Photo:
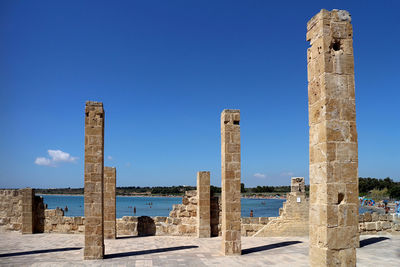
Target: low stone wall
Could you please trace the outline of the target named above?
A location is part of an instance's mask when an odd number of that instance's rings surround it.
[[[0,189],[0,227],[5,230],[17,231],[21,231],[22,225],[22,213],[23,189]],[[44,206],[42,197],[36,195],[33,200],[32,206],[33,212],[33,232],[43,232],[44,224],[43,225],[44,211]]]
[[[359,230],[360,234],[396,234],[400,234],[400,224],[393,221],[393,216],[388,214],[379,214],[375,212],[373,213],[366,213],[359,215]]]
[[[278,236],[307,236],[309,232],[308,223],[309,215],[308,217],[309,202],[304,193],[298,192],[291,192],[287,197],[286,201],[283,205],[279,212],[280,216],[278,217],[270,217],[267,222],[265,226],[263,226],[255,233],[251,236],[259,237]]]
[[[265,226],[272,220],[276,219],[278,217],[242,217],[241,220],[241,235],[244,236],[252,236],[255,234]]]
[[[44,232],[47,233],[72,233],[70,234],[84,233],[84,225],[85,217],[68,217],[64,216],[64,211],[60,209],[45,209],[44,228]]]
[[[192,190],[190,191],[186,191],[182,199],[182,204],[173,205],[173,208],[165,222],[159,222],[163,226],[169,235],[186,236],[196,236],[197,218],[197,190]]]
[[[149,217],[145,216],[137,217],[126,216],[116,220],[117,235],[144,236],[148,235],[171,236],[196,236],[197,219],[196,221],[197,205],[196,190],[186,192],[181,204],[174,205],[169,217]],[[291,193],[284,204],[279,217],[241,217],[241,235],[257,237],[268,236],[308,236],[308,201],[303,193]],[[40,196],[35,196],[33,205],[34,217],[34,232],[84,234],[85,217],[65,217],[62,209],[44,209],[43,200]],[[0,190],[0,227],[5,230],[11,230],[20,231],[22,222],[22,190]],[[359,216],[359,234],[400,234],[400,222],[394,222],[392,216],[375,213],[366,213]],[[212,236],[221,235],[221,208],[218,197],[211,197],[211,230]]]
[[[6,230],[12,230],[17,231],[21,230],[22,216],[22,194],[20,190],[15,190],[9,189],[11,190],[0,190],[0,226]]]

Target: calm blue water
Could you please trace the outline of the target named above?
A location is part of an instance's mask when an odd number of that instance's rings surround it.
[[[120,218],[124,216],[168,216],[174,204],[182,204],[182,197],[127,197],[117,196],[116,207],[117,218]],[[250,217],[250,210],[253,210],[253,217],[275,217],[279,216],[279,208],[282,207],[285,200],[281,199],[249,199],[241,198],[241,213],[242,217]],[[48,204],[48,209],[55,209],[56,207],[63,208],[68,205],[68,212],[65,212],[65,216],[75,217],[76,216],[84,216],[84,200],[83,196],[46,195],[42,195],[44,203]],[[360,207],[360,214],[370,210]],[[133,213],[133,207],[136,207],[136,214]],[[152,206],[148,204],[152,202]]]
[[[172,210],[172,205],[182,203],[182,197],[123,197],[117,196],[116,201],[116,208],[117,218],[120,218],[124,216],[168,216],[170,211]],[[250,217],[250,210],[253,210],[253,217],[274,217],[279,216],[279,210],[283,205],[284,200],[280,199],[241,199],[242,210],[242,217]],[[84,200],[83,196],[48,195],[42,195],[44,203],[48,204],[48,209],[63,208],[68,207],[68,212],[65,212],[65,216],[84,216]],[[133,207],[136,207],[136,214],[133,213]],[[152,206],[147,204],[152,203]]]

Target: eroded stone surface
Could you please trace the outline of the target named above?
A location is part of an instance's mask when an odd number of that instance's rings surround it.
[[[207,238],[211,237],[210,211],[210,172],[208,171],[197,172],[197,195],[198,199],[197,208],[197,237],[202,238]]]
[[[116,167],[104,167],[104,238],[109,239],[115,239],[116,237]]]
[[[84,179],[84,202],[85,224],[85,238],[84,259],[101,259],[104,255],[104,219],[103,212],[104,162],[104,115],[103,104],[98,102],[93,102],[87,101],[85,111],[85,156]]]
[[[21,230],[22,234],[32,234],[34,231],[34,200],[35,194],[34,189],[30,188],[26,188],[21,190],[22,192],[22,219]]]
[[[241,185],[240,132],[240,110],[224,110],[221,114],[221,154],[222,186],[221,190],[222,214],[222,253],[225,255],[241,255],[241,210],[240,193]]]
[[[352,41],[352,28],[350,16],[346,11],[333,10],[333,11],[322,10],[307,23],[307,40],[311,45],[307,52],[308,58],[308,83],[310,139],[310,262],[311,266],[355,266],[356,258],[355,248],[358,244],[358,159],[354,81],[354,65]]]

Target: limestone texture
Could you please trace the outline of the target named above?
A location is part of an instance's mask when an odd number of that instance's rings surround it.
[[[109,239],[116,239],[116,167],[104,167],[104,238]]]
[[[210,172],[208,171],[197,172],[197,195],[198,199],[197,208],[197,238],[207,238],[211,237],[210,211]]]
[[[22,221],[21,230],[22,234],[33,234],[34,232],[34,198],[35,194],[34,189],[30,188],[24,188],[26,189],[22,189]]]
[[[307,40],[311,45],[307,52],[308,66],[309,133],[310,215],[310,266],[356,266],[356,248],[359,240],[358,231],[358,151],[356,123],[355,95],[354,82],[353,34],[350,15],[346,10],[322,10],[307,23]]]
[[[99,102],[95,102],[87,101],[85,111],[85,155],[84,178],[84,202],[85,224],[85,236],[84,259],[102,259],[104,255],[104,215],[103,211],[104,165],[104,115],[103,104]]]
[[[267,223],[252,236],[256,237],[263,237],[272,236],[276,237],[281,236],[307,236],[309,228],[308,224],[309,212],[309,200],[306,198],[304,177],[292,177],[291,182],[291,192],[287,196],[287,200],[283,203],[283,207],[279,211],[279,217],[270,217]]]
[[[221,191],[222,213],[222,249],[221,251],[223,255],[241,255],[241,204],[240,200],[241,180],[241,169],[240,116],[240,110],[224,110],[221,114],[221,170],[222,186]]]

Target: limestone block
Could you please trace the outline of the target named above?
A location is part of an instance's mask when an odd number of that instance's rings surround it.
[[[307,52],[308,62],[308,77],[310,141],[310,232],[310,260],[311,266],[325,266],[330,265],[355,266],[355,250],[357,243],[359,222],[367,221],[365,228],[376,228],[376,224],[369,225],[373,216],[365,215],[361,218],[357,218],[358,212],[358,163],[357,136],[355,120],[354,73],[354,63],[352,51],[352,29],[347,11],[334,10],[330,11],[322,10],[307,23],[307,39],[311,45]],[[297,216],[302,213],[296,213],[291,209],[284,209],[281,215],[285,216],[285,210]]]
[[[377,212],[373,212],[371,215],[371,221],[374,222],[379,221],[379,214]]]
[[[388,220],[388,216],[385,214],[379,214],[379,219],[377,220],[382,221],[387,221]]]
[[[376,222],[366,222],[365,225],[365,229],[368,231],[376,230]]]
[[[365,213],[364,214],[364,222],[371,222],[372,220],[372,218],[371,213],[367,213],[369,212]]]
[[[382,226],[380,221],[377,221],[376,224],[376,229],[377,231],[381,231],[382,230]]]
[[[182,199],[182,204],[184,205],[188,205],[189,203],[189,198],[186,196],[185,195]]]
[[[157,222],[165,223],[167,221],[167,217],[160,216],[156,216],[155,218],[154,216],[154,222],[159,223]]]
[[[250,217],[242,217],[241,219],[241,223],[244,224],[250,224]]]
[[[222,210],[221,214],[222,220],[222,255],[241,255],[241,249],[240,204],[240,180],[241,176],[240,149],[240,110],[224,110],[221,114],[221,163],[222,190],[221,194]]]
[[[104,218],[103,205],[104,201],[103,197],[104,185],[104,115],[103,104],[99,102],[95,102],[87,101],[85,109],[85,155],[84,178],[84,200],[85,222],[85,236],[84,259],[102,259],[104,255],[104,224],[103,222]]]
[[[393,226],[392,225],[390,222],[386,221],[382,221],[381,224],[382,229],[385,230],[389,229]]]
[[[116,168],[110,167],[104,167],[104,180],[103,189],[104,195],[104,206],[103,210],[104,216],[104,238],[111,239],[116,239]]]

